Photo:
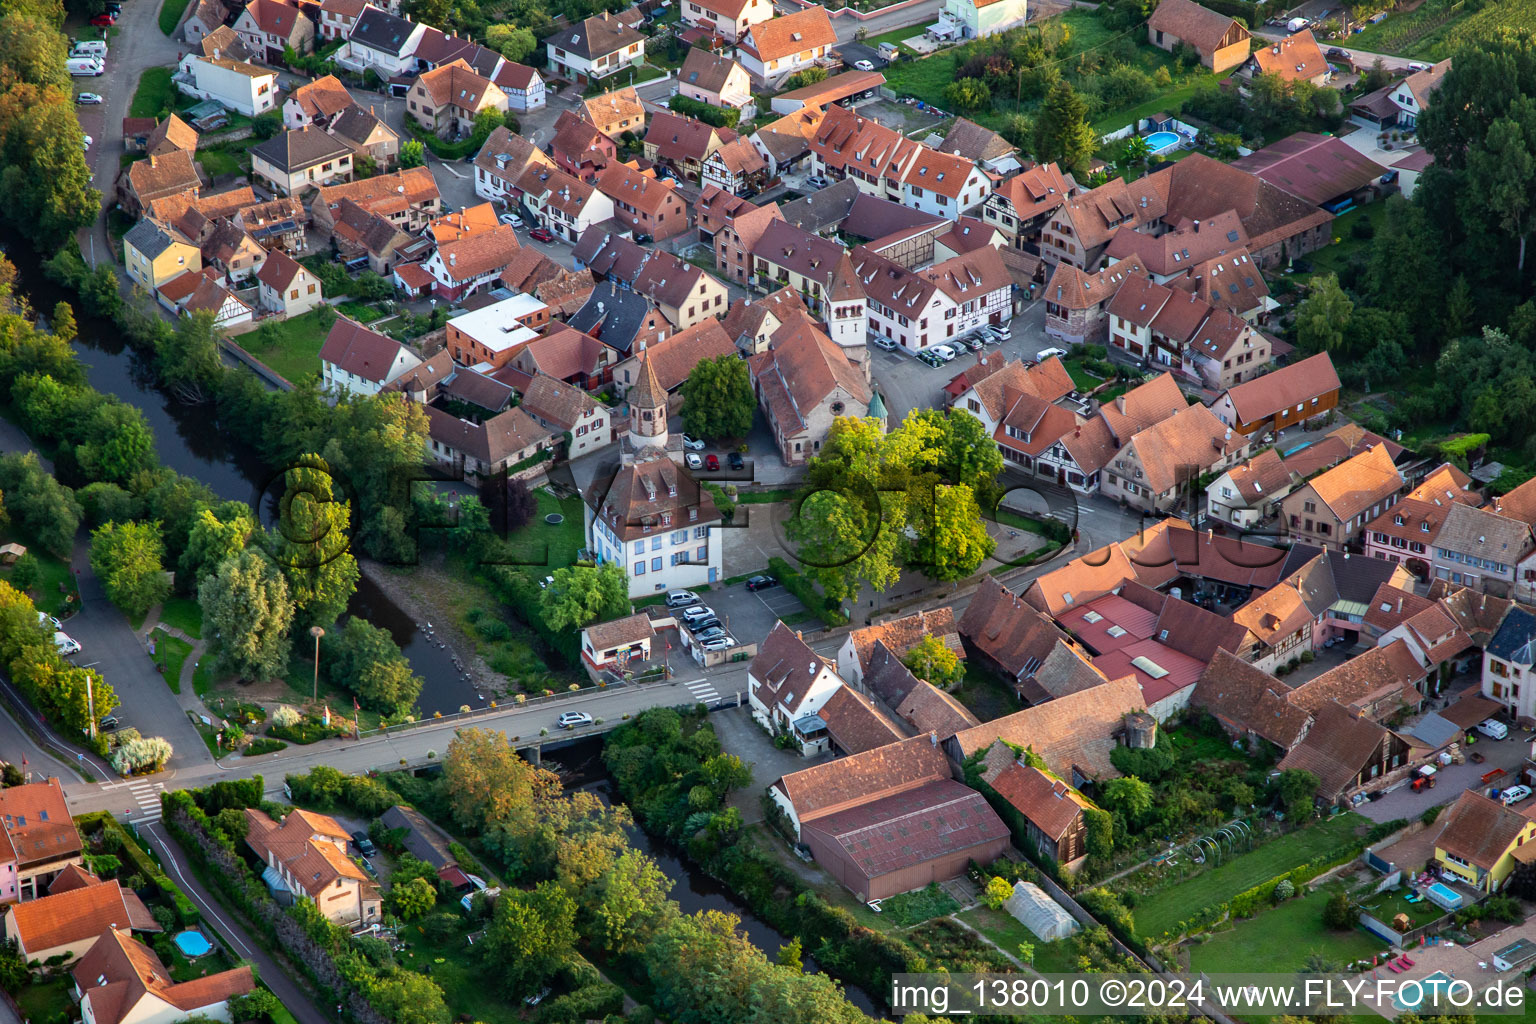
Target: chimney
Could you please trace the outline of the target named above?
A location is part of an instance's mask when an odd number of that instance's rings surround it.
[[[449,257],[449,266],[456,266],[456,253],[451,253]]]
[[[937,747],[939,743],[937,732],[934,730],[930,730],[930,742],[932,746]]]
[[[1200,229],[1200,221],[1197,219],[1193,221],[1193,232],[1198,233]]]

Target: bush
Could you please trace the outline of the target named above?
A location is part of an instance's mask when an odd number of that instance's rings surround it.
[[[281,705],[273,711],[270,720],[271,725],[287,728],[298,724],[302,719],[302,714],[294,707],[287,705]]]
[[[244,756],[251,757],[272,753],[287,749],[288,744],[282,741],[265,737],[260,737],[253,740],[248,744],[243,752]]]
[[[830,627],[845,625],[849,620],[839,607],[817,591],[814,584],[795,570],[783,558],[773,557],[769,559],[769,574],[773,576],[809,610]]]
[[[1275,902],[1280,902],[1291,898],[1295,893],[1295,885],[1291,882],[1289,878],[1284,878],[1277,883],[1273,891],[1273,897]]]
[[[721,108],[678,94],[670,98],[669,107],[675,112],[716,127],[735,128],[740,121],[741,111],[733,108]]]
[[[1341,890],[1331,895],[1324,907],[1322,918],[1323,924],[1331,930],[1344,931],[1353,928],[1358,919],[1358,911],[1347,893]]]
[[[169,742],[159,737],[135,739],[120,746],[112,756],[111,765],[121,775],[126,776],[160,770],[173,754],[173,748]]]

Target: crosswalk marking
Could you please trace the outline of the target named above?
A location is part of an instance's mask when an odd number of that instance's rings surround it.
[[[717,690],[706,680],[697,680],[684,684],[696,701],[707,704],[714,704],[720,700],[720,696]]]
[[[128,788],[144,817],[135,819],[139,821],[158,820],[162,816],[160,794],[165,788],[165,783],[140,780],[136,782],[130,782]]]

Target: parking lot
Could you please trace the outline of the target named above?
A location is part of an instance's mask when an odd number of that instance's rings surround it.
[[[701,602],[712,608],[733,637],[745,643],[761,643],[780,619],[788,618],[806,610],[797,598],[779,586],[758,592],[749,591],[743,582],[726,587],[717,587],[700,594]]]

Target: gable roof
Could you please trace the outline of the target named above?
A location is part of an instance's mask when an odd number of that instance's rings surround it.
[[[231,998],[252,992],[257,985],[251,967],[243,966],[177,983],[172,981],[171,973],[148,947],[136,941],[124,930],[106,928],[70,972],[84,1001],[89,1001],[90,1018],[97,1024],[118,1024],[132,1013],[147,995],[169,1004],[184,1015],[224,1004]]]
[[[704,360],[736,354],[735,345],[718,320],[706,319],[667,338],[649,345],[645,348],[645,362],[650,365],[661,388],[669,392],[679,388],[694,367]]]
[[[953,122],[940,145],[936,148],[940,151],[962,157],[974,163],[999,159],[1015,151],[1015,147],[997,133],[963,117],[959,117]]]
[[[1136,434],[1128,444],[1134,448],[1146,477],[1146,486],[1155,493],[1165,492],[1200,474],[1194,467],[1208,467],[1246,444],[1247,439],[1221,423],[1206,406],[1197,404],[1186,408]]]
[[[1521,834],[1533,824],[1531,819],[1474,789],[1469,789],[1462,792],[1450,810],[1435,841],[1435,847],[1486,870],[1492,869],[1517,841]]]
[[[1299,132],[1233,162],[1233,166],[1246,170],[1313,204],[1321,205],[1341,196],[1370,186],[1386,172],[1385,168],[1339,138],[1310,132]]]
[[[816,48],[835,45],[837,37],[829,16],[823,8],[817,6],[773,18],[751,26],[739,48],[757,57],[764,63]]]
[[[955,734],[954,740],[961,754],[968,757],[1000,740],[1011,746],[1033,749],[1056,775],[1069,779],[1073,770],[1086,777],[1102,781],[1120,775],[1110,760],[1125,716],[1146,709],[1141,687],[1133,677],[1107,681],[1094,688],[1073,693]]]
[[[815,653],[804,642],[798,633],[779,620],[764,641],[748,667],[751,688],[763,705],[771,708],[781,703],[793,715],[803,703],[814,681],[824,670],[836,675],[828,661]]]
[[[59,780],[55,777],[44,781],[0,789],[0,819],[21,867],[25,867],[36,862],[57,860],[83,851],[83,844],[73,821]]]
[[[1311,728],[1311,715],[1306,709],[1287,700],[1288,687],[1274,676],[1257,668],[1236,655],[1224,650],[1218,650],[1197,682],[1191,697],[1191,705],[1203,708],[1219,719],[1241,730],[1249,731],[1285,750],[1289,749]]]
[[[639,120],[635,128],[643,127],[646,117],[646,109],[633,86],[626,86],[583,100],[578,114],[608,134],[612,134],[610,128],[616,128],[624,122]]]
[[[795,318],[774,332],[768,352],[754,358],[754,374],[769,415],[785,436],[791,436],[807,425],[807,417],[840,389],[853,401],[867,406],[872,395],[861,371],[852,364],[842,349],[807,319]]]
[[[285,174],[293,174],[318,164],[348,155],[351,151],[347,144],[319,128],[307,126],[299,129],[284,132],[253,147],[250,151]]]
[[[1402,478],[1384,446],[1375,446],[1353,457],[1312,479],[1308,485],[1340,522],[1347,522],[1396,492],[1402,486]],[[1465,506],[1456,506],[1468,512]]]
[[[1532,529],[1527,523],[1462,503],[1454,503],[1447,512],[1445,521],[1435,539],[1436,546],[1462,554],[1468,554],[1512,567],[1532,550]]]
[[[1414,708],[1422,699],[1415,685],[1425,678],[1426,671],[1404,641],[1394,640],[1384,646],[1373,648],[1296,687],[1287,696],[1289,702],[1314,713],[1326,703],[1336,702],[1348,707],[1395,696],[1398,703]]]
[[[1086,310],[1109,301],[1130,277],[1146,275],[1146,269],[1139,256],[1133,254],[1092,274],[1087,273],[1064,261],[1058,262],[1047,284],[1044,295],[1053,303],[1069,310]]]
[[[678,74],[678,84],[686,84],[710,93],[719,94],[727,85],[733,71],[745,72],[737,62],[728,57],[697,47],[691,47]]]
[[[1083,812],[1092,806],[1082,795],[1061,780],[1023,763],[1015,762],[991,778],[988,783],[995,791],[1047,837],[1058,842],[1074,825]]]
[[[897,709],[898,716],[906,721],[919,733],[935,736],[941,741],[949,738],[959,731],[980,724],[975,715],[955,698],[924,680],[918,680]]]
[[[304,17],[297,8],[279,0],[249,0],[245,10],[264,33],[275,35],[286,41],[290,37],[299,23],[300,19]]]
[[[1340,705],[1329,703],[1318,709],[1312,726],[1303,740],[1290,750],[1276,767],[1281,770],[1299,769],[1309,771],[1319,779],[1317,795],[1327,801],[1337,800],[1374,759],[1382,741],[1391,734],[1389,730],[1368,718],[1355,715]]]
[[[302,266],[281,250],[271,250],[256,276],[260,282],[277,291],[282,291],[297,277],[301,274],[307,273]]]
[[[341,314],[333,324],[320,350],[320,359],[354,375],[378,384],[385,383],[389,372],[404,346],[393,339],[372,330]]]
[[[1033,166],[998,184],[994,191],[1010,202],[1020,220],[1027,221],[1056,208],[1066,201],[1074,188],[1055,162]]]
[[[611,164],[602,171],[597,183],[598,190],[616,201],[621,201],[645,213],[655,216],[659,215],[669,202],[683,203],[676,191],[676,184],[669,179],[658,179],[653,170],[641,170],[635,162]]]
[[[855,754],[890,744],[905,738],[900,729],[866,697],[846,684],[837,688],[816,714],[827,726],[828,733],[839,748],[849,754]]]
[[[308,117],[315,118],[328,118],[356,104],[342,82],[333,75],[328,74],[293,90],[288,99],[299,106]]]
[[[859,805],[846,808],[801,824],[804,832],[815,833],[841,848],[850,865],[867,879],[904,870],[926,862],[986,846],[1007,838],[1007,828],[981,794],[949,778],[928,781],[918,786],[887,793]],[[989,856],[978,851],[971,859]]]
[[[92,938],[111,928],[159,931],[159,927],[132,890],[124,890],[115,878],[102,883],[73,889],[16,904],[11,909],[11,920],[8,926],[28,959],[34,959],[46,951]]]
[[[645,37],[623,19],[612,15],[605,11],[600,15],[586,18],[580,22],[558,31],[544,39],[546,46],[564,49],[584,59],[591,60],[618,52],[633,44],[644,43]]]
[[[508,225],[500,224],[495,228],[440,245],[438,249],[442,270],[451,281],[463,281],[504,269],[512,260],[520,248],[515,229]]]
[[[951,779],[949,763],[941,749],[926,733],[785,775],[773,784],[789,799],[802,825],[829,811],[836,810],[855,801],[874,799],[933,781]]]
[[[431,820],[413,807],[397,804],[387,809],[381,816],[381,822],[387,828],[404,830],[406,834],[403,843],[408,852],[437,869],[452,866],[457,863],[450,849],[452,842],[451,838]]]
[[[1329,66],[1320,47],[1309,28],[1282,38],[1267,40],[1264,46],[1254,51],[1252,58],[1260,73],[1275,75],[1288,82],[1313,79],[1329,71]]]
[[[855,656],[862,667],[867,664],[877,641],[883,643],[896,657],[902,657],[927,636],[936,636],[950,649],[963,657],[963,650],[957,630],[952,608],[946,606],[936,609],[916,612],[850,631],[847,640],[853,644]]]
[[[1214,53],[1228,32],[1236,23],[1232,18],[1202,6],[1192,0],[1161,0],[1147,22],[1149,29],[1175,36],[1205,54]],[[1245,29],[1242,36],[1248,37]]]
[[[600,409],[596,400],[580,389],[542,373],[537,373],[523,391],[521,407],[540,419],[560,425],[563,429],[572,429],[583,417]]]
[[[437,107],[451,106],[470,111],[478,111],[484,102],[495,103],[491,90],[499,91],[490,80],[476,72],[462,57],[423,73],[417,79],[417,83]]]
[[[407,19],[394,15],[383,9],[369,5],[360,15],[349,36],[349,42],[357,42],[371,49],[397,56],[402,56],[418,26]]]
[[[200,189],[202,183],[191,153],[184,150],[176,150],[161,154],[151,154],[148,158],[130,163],[126,172],[130,188],[142,203],[172,194]]]
[[[1101,414],[1108,423],[1116,437],[1123,443],[1145,430],[1181,412],[1190,407],[1170,372],[1166,371],[1101,406]]]

